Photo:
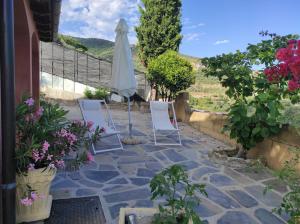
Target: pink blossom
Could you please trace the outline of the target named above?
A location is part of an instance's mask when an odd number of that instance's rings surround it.
[[[50,147],[50,144],[46,141],[44,141],[42,148],[43,153],[46,153],[47,152],[49,147]]]
[[[89,121],[87,121],[87,126],[90,131],[92,127],[93,127],[94,123],[95,122]]]
[[[51,169],[52,169],[56,168],[54,163],[50,163],[48,167]]]
[[[35,115],[38,119],[38,117],[42,116],[44,110],[43,107],[39,107],[37,111],[36,110]]]
[[[63,149],[60,154],[63,156],[65,156],[65,151]]]
[[[53,155],[49,154],[47,156],[47,160],[51,161],[53,157]]]
[[[287,76],[289,72],[288,65],[285,63],[281,63],[277,66],[279,66],[279,74],[283,77],[287,77]]]
[[[34,202],[37,198],[38,200],[38,196],[36,192],[31,192],[31,198]]]
[[[38,150],[34,149],[32,152],[32,157],[36,163],[39,159],[40,161],[40,156]]]
[[[27,198],[24,198],[20,200],[22,202],[20,203],[26,206],[31,206],[33,202],[34,201],[30,198],[26,197]]]
[[[94,159],[93,155],[89,152],[87,152],[87,159],[89,162],[94,161]]]
[[[27,168],[28,168],[28,172],[29,171],[35,170],[35,164],[31,163],[30,163]]]
[[[64,161],[62,160],[57,160],[56,163],[57,167],[62,168],[65,166]]]
[[[299,87],[300,89],[300,85],[294,80],[289,80],[288,85],[288,90],[290,91],[294,91],[298,89]]]
[[[29,106],[33,106],[34,104],[34,99],[33,98],[29,98],[25,101],[24,102]]]
[[[293,54],[292,50],[287,48],[281,48],[277,50],[276,55],[276,59],[280,61],[286,61],[290,59],[290,58]]]

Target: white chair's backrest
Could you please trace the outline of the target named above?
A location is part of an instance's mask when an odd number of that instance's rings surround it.
[[[86,122],[91,121],[93,122],[93,128],[96,128],[97,126],[107,128],[108,126],[108,124],[105,118],[105,112],[102,103],[104,103],[103,101],[99,100],[80,100],[79,102],[83,116],[83,117]]]
[[[171,104],[167,102],[155,101],[150,101],[150,107],[153,125],[156,130],[173,130],[174,128],[170,120],[169,111],[169,104]]]

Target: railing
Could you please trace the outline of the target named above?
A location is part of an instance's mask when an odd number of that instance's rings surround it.
[[[83,84],[94,88],[103,87],[109,88],[112,75],[112,62],[108,60],[95,57],[86,53],[80,52],[74,49],[70,49],[56,43],[51,43],[41,42],[40,47],[40,56],[41,72],[45,72],[53,76],[60,77],[64,80],[70,80],[74,82],[74,90],[75,88],[75,82]],[[139,71],[135,70],[135,72],[137,83],[137,92],[142,98],[146,99],[149,93],[150,89],[149,85],[147,81],[144,73]],[[55,84],[52,80],[52,87],[55,88]]]

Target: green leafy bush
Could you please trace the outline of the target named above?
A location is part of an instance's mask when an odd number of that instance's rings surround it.
[[[93,99],[93,94],[91,90],[89,89],[85,89],[84,94],[85,97],[89,99]]]
[[[295,167],[300,164],[300,149],[294,148],[296,149],[291,149],[291,151],[295,156],[290,160],[285,162],[284,167],[280,170],[276,172],[275,171],[275,176],[280,180],[284,182],[289,187],[290,191],[284,195],[284,196],[280,205],[280,207],[276,208],[275,211],[280,214],[285,213],[287,214],[291,217],[288,221],[289,224],[299,224],[300,218],[300,176]]]
[[[268,137],[279,133],[282,124],[280,120],[281,113],[283,108],[282,101],[285,98],[293,99],[292,102],[296,103],[299,97],[289,91],[286,90],[287,83],[284,79],[274,82],[270,82],[262,70],[256,71],[252,71],[252,66],[257,65],[267,67],[276,63],[275,53],[278,48],[282,48],[287,46],[287,41],[298,36],[294,35],[280,36],[275,34],[271,34],[263,31],[262,36],[267,36],[270,38],[255,45],[248,45],[246,52],[237,51],[236,53],[225,54],[214,57],[203,59],[202,63],[205,67],[203,71],[205,75],[217,77],[223,86],[227,88],[226,95],[234,101],[229,109],[229,118],[224,130],[230,132],[230,137],[235,139],[243,146],[242,150],[251,148]],[[242,154],[240,150],[239,155]]]
[[[89,99],[94,99],[103,100],[107,98],[108,95],[109,97],[109,91],[105,88],[97,88],[94,92],[89,89],[86,89],[84,92],[84,96]]]
[[[190,62],[180,56],[177,52],[173,51],[167,51],[167,52],[150,61],[148,68],[148,72],[147,76],[150,82],[155,80],[156,85],[160,95],[164,100],[169,100],[174,99],[177,93],[190,87],[195,81],[195,75],[193,72],[193,68]]]
[[[156,224],[187,224],[191,219],[194,224],[198,224],[202,223],[200,218],[197,214],[194,209],[201,201],[196,195],[197,192],[204,195],[207,195],[204,184],[191,184],[185,171],[183,167],[179,165],[173,165],[155,176],[151,181],[150,185],[152,194],[152,200],[157,199],[162,197],[166,199],[166,203],[159,205],[159,214],[155,215],[153,223]]]

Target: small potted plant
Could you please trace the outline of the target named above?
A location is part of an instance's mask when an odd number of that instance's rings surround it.
[[[125,224],[129,214],[131,219],[138,219],[142,220],[141,223],[158,224],[198,224],[203,223],[194,209],[201,202],[199,198],[196,194],[197,193],[207,196],[204,184],[192,184],[189,180],[188,176],[183,167],[179,165],[173,165],[154,176],[150,183],[152,195],[152,200],[161,199],[166,200],[159,205],[158,209],[140,208],[121,208],[120,213],[120,219],[119,224]],[[139,224],[139,220],[134,220],[135,223]],[[143,221],[147,219],[148,223]]]
[[[91,153],[86,148],[81,146],[88,144],[86,132],[90,130],[92,124],[78,121],[70,122],[64,116],[68,113],[57,104],[52,104],[42,100],[37,106],[32,98],[28,98],[16,107],[16,154],[17,172],[16,181],[17,185],[16,192],[16,218],[18,223],[45,219],[49,217],[52,203],[52,196],[48,194],[51,183],[55,176],[57,168],[64,168],[64,157],[69,154],[74,154],[74,160],[78,163],[93,160]],[[100,138],[103,129],[98,128],[94,131],[93,138]]]

